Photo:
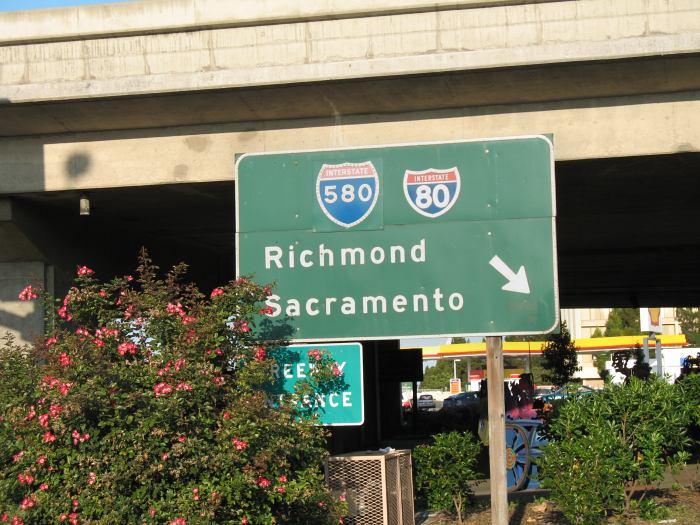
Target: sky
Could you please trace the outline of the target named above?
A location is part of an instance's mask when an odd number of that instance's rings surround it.
[[[128,1],[134,1],[132,0],[0,0],[0,11],[14,11],[34,9],[49,8],[90,4],[101,4],[114,3]]]

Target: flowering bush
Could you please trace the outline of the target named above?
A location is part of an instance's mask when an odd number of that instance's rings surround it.
[[[185,265],[177,266],[161,280],[144,252],[134,280],[129,276],[101,284],[87,266],[78,267],[76,282],[55,309],[49,308],[47,336],[24,352],[7,340],[0,354],[0,521],[17,524],[78,523],[110,524],[121,523],[188,525],[208,523],[259,524],[309,524],[337,523],[343,504],[332,498],[323,481],[324,432],[295,400],[272,404],[263,389],[269,382],[272,362],[264,346],[256,340],[252,328],[269,290],[242,278],[213,290],[208,298],[194,287],[180,284]],[[39,291],[31,287],[20,292],[22,300],[36,299]],[[332,370],[319,366],[318,378],[335,376]]]

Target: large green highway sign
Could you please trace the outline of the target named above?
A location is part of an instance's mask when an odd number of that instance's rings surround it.
[[[237,234],[237,274],[254,276],[257,282],[277,284],[268,300],[270,322],[288,323],[294,341],[377,339],[416,336],[494,335],[547,333],[558,327],[558,301],[555,238],[555,205],[552,142],[545,136],[521,137],[315,151],[242,155],[236,162]]]

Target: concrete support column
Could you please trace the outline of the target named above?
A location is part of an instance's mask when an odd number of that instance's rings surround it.
[[[44,312],[42,303],[36,300],[24,302],[19,300],[18,295],[21,290],[29,284],[45,289],[46,287],[48,274],[46,265],[42,262],[13,262],[9,263],[0,263],[0,339],[8,332],[15,337],[15,342],[19,344],[30,344],[34,338],[42,336],[44,329]]]

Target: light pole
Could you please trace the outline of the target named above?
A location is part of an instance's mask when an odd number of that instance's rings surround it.
[[[457,379],[457,362],[461,361],[459,360],[461,359],[454,359],[453,362],[453,378],[456,379]]]

